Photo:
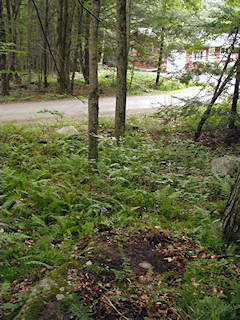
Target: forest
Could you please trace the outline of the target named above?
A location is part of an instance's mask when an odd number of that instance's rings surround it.
[[[1,121],[1,216],[0,220],[1,286],[0,317],[5,320],[86,320],[90,319],[127,320],[240,320],[240,127],[239,104],[240,64],[240,0],[0,0],[0,51],[2,112],[10,112],[12,105],[17,115],[26,105],[32,107],[36,101],[44,107],[31,118]],[[43,102],[52,100],[53,104],[75,101],[86,104],[87,118],[71,118],[56,109],[46,109]],[[127,109],[127,100],[134,95],[142,100],[160,96],[156,107],[147,112],[138,105],[132,110]],[[102,97],[114,98],[114,113],[100,115],[100,101]],[[175,97],[168,103],[160,99],[163,94]],[[185,97],[180,93],[198,89],[196,94]],[[48,114],[49,118],[41,118],[41,114]]]

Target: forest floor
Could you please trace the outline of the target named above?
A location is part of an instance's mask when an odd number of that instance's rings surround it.
[[[195,118],[167,123],[164,117],[130,115],[127,124],[126,136],[118,143],[112,138],[114,122],[110,119],[100,119],[98,172],[89,172],[87,157],[87,139],[86,124],[61,118],[54,123],[17,124],[7,123],[2,125],[2,215],[1,219],[2,277],[1,319],[20,319],[28,303],[30,292],[39,281],[49,279],[65,268],[64,278],[70,287],[59,286],[59,291],[39,304],[33,304],[29,320],[54,319],[124,319],[134,320],[138,319],[225,320],[238,320],[240,315],[240,269],[239,248],[236,244],[228,245],[223,241],[221,230],[221,216],[235,178],[228,176],[222,178],[211,173],[211,159],[225,155],[239,155],[240,144],[229,146],[224,145],[225,133],[220,129],[212,131],[210,122],[198,143],[193,142]],[[56,133],[57,129],[70,124],[74,125],[79,131],[79,135],[64,137]]]

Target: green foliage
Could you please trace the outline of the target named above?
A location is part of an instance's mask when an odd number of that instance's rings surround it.
[[[154,73],[148,72],[134,71],[133,76],[129,69],[127,76],[127,85],[129,89],[128,92],[130,94],[143,94],[144,92],[159,91],[159,92],[164,91],[168,91],[177,90],[185,88],[178,80],[173,79],[165,77],[162,77],[159,85],[156,85],[155,82],[156,75]],[[113,68],[113,70],[100,70],[99,75],[99,82],[101,90],[104,91],[104,89],[115,88],[116,84],[116,72]]]
[[[62,302],[63,307],[67,309],[71,316],[74,316],[74,319],[79,320],[88,320],[92,319],[91,314],[88,307],[84,305],[83,301],[82,300],[79,296],[74,293],[68,295]]]
[[[100,152],[98,174],[89,173],[87,156],[86,133],[81,123],[74,123],[81,135],[65,138],[55,133],[56,129],[68,123],[64,118],[50,126],[48,124],[20,125],[12,123],[2,125],[2,192],[0,197],[2,206],[2,222],[7,226],[1,229],[3,297],[7,304],[11,299],[10,284],[21,277],[33,277],[44,269],[50,269],[61,264],[71,258],[71,251],[78,240],[97,232],[99,225],[114,228],[123,227],[127,229],[168,228],[174,233],[189,235],[213,254],[220,253],[226,250],[221,235],[219,223],[219,213],[210,214],[217,211],[228,197],[233,178],[220,178],[210,173],[210,161],[218,152],[187,139],[180,133],[163,131],[166,126],[160,119],[149,117],[138,118],[130,117],[125,137],[118,143],[110,137],[113,124],[109,119],[100,121],[101,135],[99,146]],[[193,286],[190,287],[191,278],[186,275],[184,283],[180,307],[194,319],[195,313],[200,317],[203,312],[217,319],[224,319],[226,312],[234,313],[238,305],[233,295],[231,300],[218,301],[213,293],[200,296],[199,303],[193,299],[192,304],[188,302],[193,293]],[[211,266],[203,263],[198,267],[202,272],[202,277],[211,271],[219,276],[232,293],[235,289],[234,284],[219,272],[227,266],[216,263]],[[131,268],[128,260],[123,254],[123,250],[119,247],[124,263],[124,270],[116,272],[120,286],[131,276]],[[76,317],[78,313],[78,301],[73,298],[69,303],[73,306],[71,312]],[[198,269],[190,264],[188,274],[194,273]],[[214,287],[219,279],[210,279]],[[103,271],[100,266],[96,266],[99,272]]]
[[[195,319],[205,317],[208,319],[220,320],[229,319],[236,319],[236,314],[239,309],[239,303],[235,299],[235,295],[239,296],[239,285],[235,277],[235,272],[230,280],[224,276],[224,271],[233,272],[232,267],[226,259],[222,259],[218,261],[211,259],[209,260],[192,262],[189,266],[188,270],[184,276],[184,280],[180,290],[176,292],[177,298],[177,303],[179,304],[180,314],[188,314],[190,319]],[[224,289],[225,295],[223,292]]]

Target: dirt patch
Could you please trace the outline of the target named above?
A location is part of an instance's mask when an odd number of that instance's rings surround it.
[[[81,315],[81,319],[109,320],[124,319],[132,320],[141,319],[181,319],[176,308],[173,293],[169,288],[176,288],[180,285],[189,260],[208,259],[206,251],[194,243],[193,239],[181,237],[176,238],[167,232],[139,230],[130,234],[122,229],[112,231],[100,225],[98,234],[91,238],[87,237],[74,248],[71,253],[74,259],[49,273],[48,276],[35,285],[30,296],[32,300],[28,299],[15,319],[37,320],[64,319],[62,320],[79,319],[79,313],[91,312],[91,316]],[[44,291],[33,296],[33,292],[39,292],[39,288],[45,287]]]
[[[217,130],[216,132],[204,131],[203,131],[199,141],[201,144],[214,150],[224,145],[227,147],[227,131]],[[168,145],[172,142],[172,138],[174,134],[169,135],[169,133],[165,131],[160,131],[156,134],[150,134],[153,141],[158,141],[159,139],[163,139],[164,143],[164,144]],[[177,137],[181,140],[190,140],[194,141],[195,132],[191,132],[185,131],[186,132],[177,133]],[[240,144],[239,133],[237,134],[239,135],[230,141],[229,141],[228,145],[232,147],[234,152],[239,151],[240,147]]]
[[[92,319],[143,319],[147,317],[159,319],[164,316],[167,319],[178,319],[178,315],[176,309],[171,306],[172,302],[172,298],[170,294],[158,289],[163,280],[161,274],[168,272],[168,281],[173,281],[186,271],[187,262],[195,252],[201,249],[189,239],[176,239],[165,233],[160,232],[152,233],[147,233],[137,232],[129,236],[129,235],[112,231],[103,232],[97,239],[97,243],[96,248],[90,248],[84,255],[89,259],[85,268],[81,270],[73,269],[69,270],[68,277],[73,283],[75,293],[82,297],[83,300],[93,313]],[[76,259],[80,258],[76,251]]]

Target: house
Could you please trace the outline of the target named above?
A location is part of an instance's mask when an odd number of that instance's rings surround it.
[[[197,67],[197,63],[201,62],[204,63],[222,63],[222,64],[226,61],[231,45],[233,37],[227,34],[223,34],[215,38],[216,39],[207,40],[199,50],[193,51],[187,48],[185,50],[179,51],[176,50],[171,52],[167,57],[163,57],[162,72],[166,72],[170,73],[175,72],[182,72],[186,70],[192,69]],[[140,52],[136,50],[130,53],[135,56],[135,66],[141,70],[156,71],[158,62],[159,49],[152,47],[150,54],[146,57],[142,56]],[[239,55],[240,37],[236,40],[236,43],[234,51],[231,55],[231,62],[236,61]],[[146,32],[146,30],[140,32],[144,35],[139,38],[140,42],[143,38],[146,40],[146,35],[148,35],[150,31]],[[149,38],[147,41],[149,42]]]

